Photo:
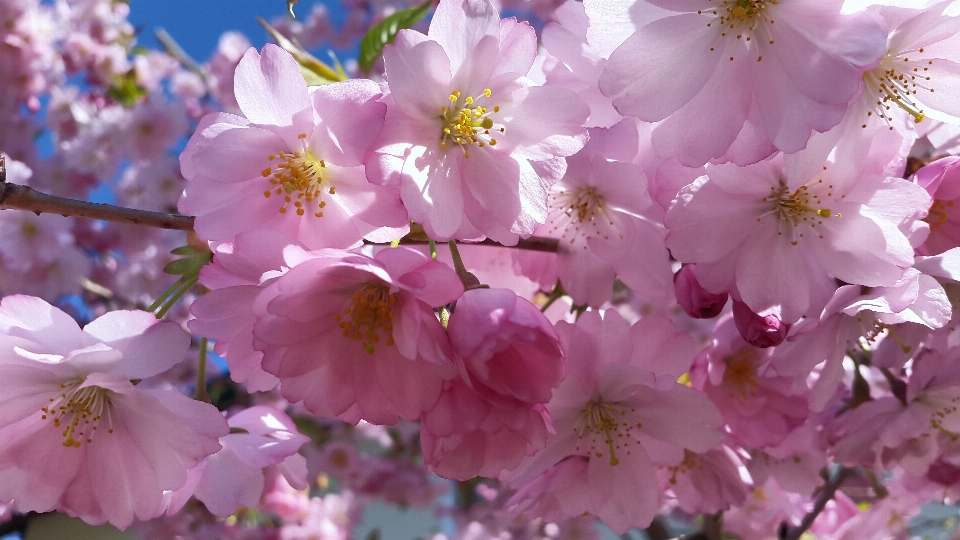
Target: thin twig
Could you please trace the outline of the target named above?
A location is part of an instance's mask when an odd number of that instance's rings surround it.
[[[852,471],[842,466],[833,478],[827,481],[822,488],[817,498],[814,503],[814,507],[804,517],[798,526],[791,528],[785,528],[780,536],[780,540],[799,540],[802,535],[811,527],[828,502],[833,498],[836,492]]]
[[[476,246],[475,245],[498,247],[505,247],[535,251],[555,253],[559,243],[559,239],[554,238],[533,236],[525,239],[520,239],[516,246],[505,246],[495,241],[489,239],[478,242],[463,242],[462,245]],[[428,240],[414,239],[403,238],[401,245],[424,245],[428,244]]]
[[[178,214],[156,212],[126,208],[103,203],[94,203],[46,194],[30,187],[5,182],[7,168],[0,157],[0,209],[14,209],[30,211],[38,215],[42,213],[51,213],[67,216],[81,217],[113,222],[124,223],[174,230],[193,231],[195,217]],[[557,251],[559,240],[555,238],[533,236],[525,239],[520,239],[516,246],[506,246],[520,249],[552,253]],[[429,244],[427,240],[416,238],[404,238],[401,243],[405,245]],[[499,247],[505,247],[490,239],[467,244]]]
[[[114,222],[140,225],[166,229],[193,231],[194,217],[175,214],[145,211],[114,206],[109,204],[80,201],[46,194],[25,186],[3,182],[0,194],[0,209],[16,209],[30,211],[38,215],[42,213],[52,213],[64,216],[75,216]]]
[[[155,31],[155,35],[157,39],[166,50],[169,55],[178,61],[187,69],[205,78],[205,74],[199,63],[191,57],[189,55],[164,28],[158,27]]]

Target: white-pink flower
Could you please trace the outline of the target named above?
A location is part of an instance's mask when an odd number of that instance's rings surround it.
[[[930,206],[930,196],[915,184],[885,175],[878,164],[840,154],[824,163],[817,152],[804,151],[788,156],[779,155],[743,168],[733,164],[707,165],[706,174],[683,189],[664,219],[669,231],[665,242],[674,257],[685,263],[696,263],[696,278],[709,292],[736,292],[753,313],[778,312],[780,321],[790,325],[804,315],[817,316],[837,288],[834,278],[859,285],[878,286],[892,285],[903,276],[904,269],[913,264],[913,247],[926,235],[927,225],[920,221]]]
[[[307,488],[306,476],[307,472],[306,459],[297,452],[303,444],[309,441],[309,437],[299,433],[291,418],[284,412],[269,406],[257,405],[240,411],[227,419],[231,432],[219,439],[224,448],[208,457],[190,472],[191,479],[173,498],[174,502],[168,512],[175,513],[188,500],[191,494],[203,503],[210,512],[217,516],[228,517],[235,514],[240,507],[254,508],[258,505],[267,485],[266,474],[281,475],[292,488],[302,490]]]
[[[196,232],[206,240],[232,241],[237,234],[262,227],[280,230],[311,248],[348,248],[359,244],[364,237],[387,241],[402,235],[409,222],[396,188],[371,185],[366,179],[362,165],[366,151],[382,126],[385,107],[377,102],[381,88],[370,80],[351,80],[309,90],[295,60],[279,47],[267,44],[261,54],[250,48],[236,68],[236,95],[244,117],[219,112],[204,117],[181,156],[181,171],[188,182],[179,204],[180,211],[196,216]]]
[[[413,421],[436,403],[444,380],[455,375],[448,338],[433,309],[455,300],[464,292],[462,283],[451,268],[418,251],[403,247],[382,249],[373,257],[340,250],[321,250],[309,253],[309,259],[287,263],[293,267],[266,287],[256,298],[253,309],[257,319],[253,329],[256,348],[263,352],[262,369],[279,377],[282,395],[291,402],[303,401],[303,406],[315,414],[355,423],[361,420],[393,426],[400,417]]]
[[[862,87],[861,73],[877,64],[884,52],[885,30],[875,18],[863,15],[840,16],[840,1],[803,2],[780,0],[696,0],[685,2],[649,0],[621,3],[597,0],[586,3],[588,15],[607,5],[625,19],[654,5],[666,9],[656,18],[634,21],[638,29],[612,52],[599,82],[601,91],[612,98],[618,112],[651,122],[664,121],[654,130],[654,145],[661,157],[675,157],[687,166],[697,166],[719,157],[721,161],[736,142],[750,141],[751,146],[770,149],[766,154],[741,161],[741,165],[758,161],[778,149],[791,154],[803,148],[813,131],[824,132],[841,122],[849,102]],[[605,32],[622,32],[622,28],[592,28],[594,41]]]
[[[162,373],[183,359],[191,340],[176,324],[158,321],[152,314],[138,311],[116,311],[105,314],[81,330],[72,318],[38,298],[10,295],[0,305],[0,500],[13,499],[18,512],[60,510],[94,524],[110,523],[124,529],[135,519],[149,519],[160,514],[163,491],[180,488],[187,480],[187,470],[221,448],[218,439],[229,431],[226,421],[213,406],[193,400],[173,390],[138,388],[138,380]]]
[[[374,183],[400,187],[402,199],[413,221],[421,223],[429,236],[435,240],[491,238],[504,244],[516,244],[520,235],[528,235],[547,218],[547,188],[562,176],[565,169],[564,157],[579,151],[588,136],[582,125],[590,111],[578,96],[566,88],[536,87],[526,76],[534,60],[537,45],[535,31],[528,25],[512,19],[502,20],[488,0],[444,0],[439,3],[427,36],[412,30],[401,30],[394,44],[384,49],[385,75],[390,84],[384,128],[367,163],[367,178]]]
[[[588,513],[596,515],[617,532],[649,525],[659,506],[660,493],[654,465],[678,466],[685,460],[685,451],[706,452],[724,440],[722,416],[703,394],[674,381],[679,373],[689,367],[694,347],[688,337],[678,334],[669,321],[655,317],[644,319],[631,329],[616,311],[608,310],[602,314],[591,310],[582,315],[576,325],[560,322],[557,328],[567,353],[568,374],[548,406],[557,432],[549,438],[545,449],[524,461],[516,471],[503,475],[519,492],[508,502],[519,510],[554,521]]]

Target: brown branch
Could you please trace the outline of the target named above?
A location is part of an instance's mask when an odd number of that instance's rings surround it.
[[[64,216],[75,216],[114,222],[140,225],[166,229],[193,231],[194,218],[190,216],[130,209],[107,204],[82,201],[45,194],[29,187],[5,182],[6,172],[4,164],[0,161],[0,209],[14,209],[30,211],[38,215],[42,213],[52,213]]]
[[[546,237],[533,236],[526,239],[520,239],[516,246],[505,246],[495,241],[489,239],[478,242],[461,242],[461,245],[478,245],[496,247],[507,247],[535,251],[555,253],[558,247],[559,239]],[[403,245],[427,245],[430,241],[417,238],[416,239],[404,238],[401,243]]]
[[[82,201],[46,194],[25,186],[6,182],[6,168],[2,157],[0,157],[0,209],[16,209],[30,211],[38,215],[42,213],[52,213],[64,216],[74,216],[174,230],[193,231],[195,217],[191,216],[131,209],[107,204]],[[545,252],[556,252],[559,242],[557,238],[535,237],[521,239],[514,248]],[[428,240],[419,238],[403,238],[403,245],[427,244]],[[504,246],[492,240],[485,240],[471,245]]]
[[[799,525],[793,528],[785,527],[786,523],[781,524],[781,529],[780,540],[799,540],[802,535],[811,527],[828,502],[833,498],[836,492],[852,471],[844,467],[841,467],[834,478],[830,479],[823,485],[811,511],[806,514]]]

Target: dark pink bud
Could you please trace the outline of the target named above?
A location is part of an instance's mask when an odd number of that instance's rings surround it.
[[[775,314],[761,315],[756,314],[745,304],[738,301],[733,301],[733,313],[736,326],[744,340],[751,345],[758,348],[766,348],[778,345],[785,339],[790,328],[790,324],[784,324]]]
[[[960,481],[960,468],[957,467],[939,458],[935,462],[931,464],[925,476],[930,481],[946,486],[951,486]]]
[[[694,264],[683,266],[674,278],[674,287],[675,295],[680,306],[690,317],[700,319],[707,319],[715,317],[720,314],[727,301],[728,293],[714,294],[704,289],[699,283],[695,275]]]

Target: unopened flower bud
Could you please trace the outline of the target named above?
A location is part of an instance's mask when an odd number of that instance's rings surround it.
[[[715,294],[708,291],[701,286],[696,277],[693,265],[684,265],[674,277],[674,290],[677,301],[682,308],[690,317],[698,319],[707,319],[715,317],[722,311],[727,301],[728,293]]]
[[[783,323],[777,315],[772,313],[764,315],[756,314],[745,304],[738,301],[733,301],[733,313],[736,326],[742,338],[751,345],[758,348],[766,348],[776,346],[783,342],[789,331],[791,325]]]

